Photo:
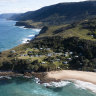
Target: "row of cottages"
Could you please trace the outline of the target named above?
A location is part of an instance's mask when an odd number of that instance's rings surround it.
[[[65,52],[64,55],[66,58],[68,55],[72,55],[74,53],[72,52]]]
[[[41,50],[51,50],[51,48],[38,48]]]
[[[68,61],[63,61],[65,62],[61,62],[64,64],[68,64]]]
[[[63,55],[63,53],[59,53],[51,52],[53,53],[49,53],[45,56],[51,57],[52,56],[59,55],[59,56]]]
[[[44,55],[30,55],[30,56],[26,54],[22,54],[19,56],[23,57],[27,56],[32,57],[42,57]]]
[[[39,48],[39,50],[51,50],[51,48]],[[36,47],[35,49],[37,49]]]
[[[65,52],[64,55],[66,57],[70,55],[73,55],[73,52]],[[77,58],[80,56],[77,55],[73,57]],[[81,56],[82,54],[83,53],[78,54]]]
[[[53,63],[57,61],[60,62],[61,59],[57,59],[53,60],[50,60],[50,62],[54,62]]]

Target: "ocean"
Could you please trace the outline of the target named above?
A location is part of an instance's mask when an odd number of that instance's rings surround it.
[[[78,80],[74,83],[70,81],[53,82],[49,83],[39,84],[39,79],[37,78],[33,78],[17,77],[2,77],[1,75],[0,80],[0,96],[96,96],[96,85],[87,82],[83,82]],[[17,21],[10,21],[2,19],[0,21],[0,51],[2,51],[7,50],[16,46],[23,43],[26,43],[26,41],[32,39],[35,35],[39,34],[40,29],[27,29],[23,27],[20,27],[14,26],[16,22]]]
[[[0,82],[0,96],[96,96],[96,93],[91,91],[91,90],[86,89],[86,85],[85,87],[80,85],[84,84],[82,85],[86,84],[84,82],[76,84],[72,82],[66,81],[62,81],[58,83],[54,82],[52,83],[54,84],[40,84],[38,83],[38,79],[36,78],[32,78],[28,79],[30,78],[18,77],[15,77],[11,78],[7,78],[9,79],[4,78],[2,79],[1,77]],[[94,89],[96,90],[96,86]],[[89,86],[88,84],[87,86]],[[90,87],[92,87],[91,85]]]
[[[39,33],[40,29],[29,29],[22,27],[15,26],[16,21],[12,21],[3,19],[0,19],[0,51],[8,50],[9,49],[14,47],[20,44],[24,43],[28,40],[32,39],[33,37]]]

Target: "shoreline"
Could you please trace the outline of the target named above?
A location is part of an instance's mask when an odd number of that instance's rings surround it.
[[[36,34],[31,34],[29,35],[25,38],[21,40],[22,42],[22,44],[28,43],[35,38]],[[42,29],[36,28],[27,28],[24,26],[16,26],[23,29],[30,29],[38,33],[39,34],[41,30]]]
[[[49,82],[55,81],[58,82],[62,80],[72,80],[70,81],[75,80],[79,80],[87,82],[92,82],[90,83],[96,84],[96,73],[94,72],[89,72],[77,71],[67,70],[63,70],[61,71],[53,71],[49,72],[35,73],[36,72],[32,73],[31,72],[31,76],[35,76],[41,80],[40,82],[43,83],[41,82],[46,82],[44,83]],[[10,76],[15,76],[20,75],[18,73],[10,72],[0,72],[0,77],[2,74],[2,76],[6,75],[5,76],[9,75]],[[38,30],[38,28],[34,29],[36,28],[30,28],[33,30]],[[34,36],[32,36],[32,35],[28,37],[30,38]],[[17,26],[20,27],[25,27],[23,26]],[[28,75],[30,78],[30,74],[29,76],[30,72]],[[22,74],[23,76],[25,75],[23,74]],[[28,29],[30,29],[29,27]],[[41,30],[40,28],[39,30]]]
[[[54,87],[58,88],[66,86],[69,84],[72,84],[73,83],[75,87],[81,89],[88,90],[94,93],[96,93],[96,85],[91,82],[89,82],[82,80],[74,79],[70,79],[66,78],[65,80],[65,78],[61,79],[62,78],[57,79],[55,79],[59,77],[54,78],[47,77],[48,76],[51,74],[49,73],[53,74],[54,73],[53,77],[57,74],[58,76],[58,73],[62,73],[59,71],[53,71],[49,72],[35,73],[35,72],[23,74],[13,72],[9,71],[5,71],[7,72],[0,72],[0,78],[2,81],[2,78],[7,79],[12,79],[12,77],[22,77],[30,79],[30,78],[34,77],[36,83],[39,84],[40,84],[48,88]],[[74,72],[78,72],[77,71],[67,70],[62,70],[63,73],[64,71],[68,72],[67,71],[71,72],[69,71],[73,72],[71,74]],[[90,75],[94,73],[93,72],[83,72],[89,74],[90,73]],[[45,80],[45,81],[41,81],[41,80]],[[46,80],[48,82],[45,82]],[[80,70],[79,72],[81,72]],[[96,73],[95,74],[96,76]]]
[[[49,79],[53,80],[52,79],[56,81],[60,81],[67,80],[75,82],[74,81],[74,80],[78,80],[91,83],[96,85],[96,73],[94,72],[88,72],[82,71],[68,70],[64,70],[60,71],[54,71],[48,72],[46,73],[46,77],[44,78],[51,80]]]
[[[92,72],[79,71],[69,70],[60,70],[62,71],[58,71],[44,72],[37,72],[39,73],[33,72],[29,73],[27,72],[23,74],[13,72],[9,71],[4,72],[0,72],[0,78],[5,78],[10,79],[10,77],[22,77],[22,76],[29,79],[30,78],[34,77],[35,81],[36,80],[35,82],[42,85],[42,84],[46,87],[63,87],[71,83],[74,83],[74,86],[78,88],[85,89],[87,89],[95,93],[96,93],[96,73]]]
[[[30,72],[32,73],[25,72],[24,74],[8,71],[2,71],[0,72],[0,76],[8,76],[12,77],[17,76],[24,76],[33,77],[33,76],[40,79],[40,83],[42,84],[43,83],[58,82],[63,81],[65,80],[66,82],[66,80],[74,82],[76,80],[78,80],[91,83],[96,85],[96,73],[94,72],[79,71],[71,70],[60,70],[62,71],[57,71],[43,72]]]
[[[1,72],[0,70],[0,76],[1,78],[8,77],[14,77],[23,76],[23,74],[13,72],[9,71],[3,71]]]

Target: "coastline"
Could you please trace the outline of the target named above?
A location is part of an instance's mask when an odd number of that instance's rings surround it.
[[[21,76],[23,76],[23,74],[17,73],[10,71],[0,71],[0,77],[8,77],[6,76],[10,77]]]
[[[30,73],[27,72],[23,74],[13,72],[7,71],[9,72],[5,71],[7,72],[0,72],[0,78],[3,79],[1,78],[11,79],[11,77],[22,77],[22,76],[29,79],[30,78],[34,78],[36,83],[39,84],[40,84],[46,87],[58,87],[56,88],[61,87],[63,87],[69,84],[72,84],[73,83],[76,88],[85,89],[86,91],[86,89],[91,91],[95,93],[96,93],[96,73],[92,72],[75,71],[71,70],[60,70],[62,71],[58,71],[44,72],[36,72],[38,73],[34,72]]]
[[[35,35],[34,34],[29,35],[25,38],[22,40],[22,43],[24,44],[24,43],[29,43],[29,41],[30,41],[35,38],[36,34]],[[28,28],[24,26],[17,26],[18,27],[23,29],[30,29],[38,33],[42,30],[38,28]],[[15,25],[16,26],[16,25]]]
[[[52,81],[52,79],[57,81],[68,80],[75,81],[73,80],[78,80],[86,82],[90,82],[91,83],[96,84],[96,73],[94,72],[89,72],[81,71],[67,70],[64,70],[60,71],[54,71],[48,72],[46,73],[46,77],[44,78],[49,79],[51,79]]]
[[[18,74],[20,73],[11,72],[7,71],[9,72],[5,71],[7,72],[0,72],[1,79],[3,75],[4,76],[6,76],[4,77],[9,76],[10,77],[23,76],[27,78],[36,77],[40,79],[40,81],[38,81],[42,84],[43,83],[58,82],[56,83],[63,81],[71,81],[75,83],[79,80],[82,82],[82,81],[85,82],[91,83],[96,85],[96,73],[94,72],[89,72],[77,71],[67,70],[64,70],[60,71],[56,71],[46,72],[36,73],[34,72],[30,73]],[[31,41],[32,37],[35,37],[33,35],[29,35],[28,38],[30,38]],[[36,28],[38,29],[34,29],[32,27],[31,29],[36,31],[37,30],[37,31],[41,29]],[[25,40],[25,43],[28,43],[26,42],[30,40]],[[21,27],[22,28],[26,29],[27,28]]]
[[[93,76],[93,72],[87,72],[77,71],[67,70],[64,70],[60,71],[54,71],[50,72],[38,73],[32,73],[32,75],[34,75],[42,80],[40,81],[43,82],[47,82],[56,81],[65,80],[69,80],[72,79],[70,80],[74,79],[84,81],[90,82],[94,84],[96,84],[96,72],[95,74],[94,72],[95,76]],[[28,35],[25,39],[24,41],[23,39],[23,43],[29,43],[27,42],[33,39],[31,38],[35,38],[35,35],[31,34],[33,35]],[[17,74],[13,72],[0,72],[0,76],[10,75],[11,76]],[[39,33],[41,29],[37,28],[31,28],[30,26],[31,29],[37,32],[39,31]],[[19,26],[17,27],[24,28],[26,29],[28,27],[24,26]],[[43,79],[41,78],[44,77]]]
[[[22,76],[35,77],[40,79],[40,82],[41,84],[44,83],[57,82],[66,80],[64,81],[68,80],[69,81],[75,82],[75,80],[78,80],[91,83],[96,85],[96,73],[94,72],[88,72],[82,71],[68,70],[59,70],[61,71],[57,71],[43,72],[32,72],[30,73],[26,72],[23,74],[10,71],[2,71],[0,72],[0,76],[11,76],[9,77],[14,76]]]

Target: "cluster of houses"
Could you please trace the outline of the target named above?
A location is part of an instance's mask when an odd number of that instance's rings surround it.
[[[51,48],[41,48],[37,49],[39,48],[33,48],[35,49],[32,51],[29,51],[28,47],[26,50],[28,52],[27,54],[26,52],[18,55],[21,57],[27,57],[25,56],[34,57],[38,57],[38,58],[43,56],[48,57],[57,57],[55,58],[54,58],[49,61],[43,61],[39,64],[45,64],[49,62],[56,63],[54,62],[59,62],[66,65],[67,63],[68,65],[70,61],[74,59],[72,58],[79,58],[79,57],[84,55],[82,53],[79,53],[77,56],[74,52],[68,51],[70,52],[65,51],[67,52],[61,52],[57,53],[52,51]],[[48,51],[46,54],[42,55],[43,54],[38,54],[39,51],[35,54],[33,54],[29,55],[28,53],[33,53],[35,52],[34,50],[49,50]],[[15,50],[11,50],[10,53],[16,53],[16,51]],[[56,58],[60,56],[65,58],[64,59]],[[96,72],[96,69],[94,69],[94,72]],[[81,66],[83,63],[80,63]],[[60,67],[57,68],[60,69]],[[81,68],[78,69],[81,70]],[[83,46],[78,46],[81,47]],[[50,50],[51,50],[51,51],[50,52]]]
[[[33,51],[28,51],[29,49],[28,48],[26,49],[28,53],[26,54],[21,54],[18,56],[23,57],[27,57],[25,56],[34,57],[43,57],[41,56],[51,57],[58,56],[62,56],[66,57],[66,60],[63,61],[62,59],[62,65],[63,64],[68,64],[68,62],[72,60],[73,57],[77,58],[80,57],[76,55],[72,55],[75,53],[71,52],[65,52],[63,53],[59,52],[61,53],[51,52],[47,53],[43,55],[41,53],[41,55],[37,53],[38,54],[33,54],[32,55]],[[32,48],[35,50],[48,50],[48,51],[52,49],[50,48],[38,48],[40,49],[36,48]],[[56,62],[56,61],[60,62],[61,60],[61,59],[57,59],[57,58],[53,60],[50,60],[50,62]],[[16,51],[14,50],[9,51],[12,53],[16,53]],[[45,64],[47,62],[43,62],[42,60],[42,64]],[[31,53],[31,55],[27,54],[30,53]]]
[[[70,52],[60,53],[51,52],[46,54],[45,55],[46,56],[50,57],[55,56],[62,56],[60,55],[67,57],[68,57],[68,56],[73,54],[73,52]],[[40,55],[39,53],[39,55],[37,54],[33,55],[35,54],[27,55],[29,54],[21,54],[20,56],[22,57],[23,56],[36,57],[40,57],[44,56],[44,55]],[[27,52],[30,53],[32,53],[32,51]],[[79,56],[74,56],[77,57]],[[72,58],[67,58],[70,59]]]

